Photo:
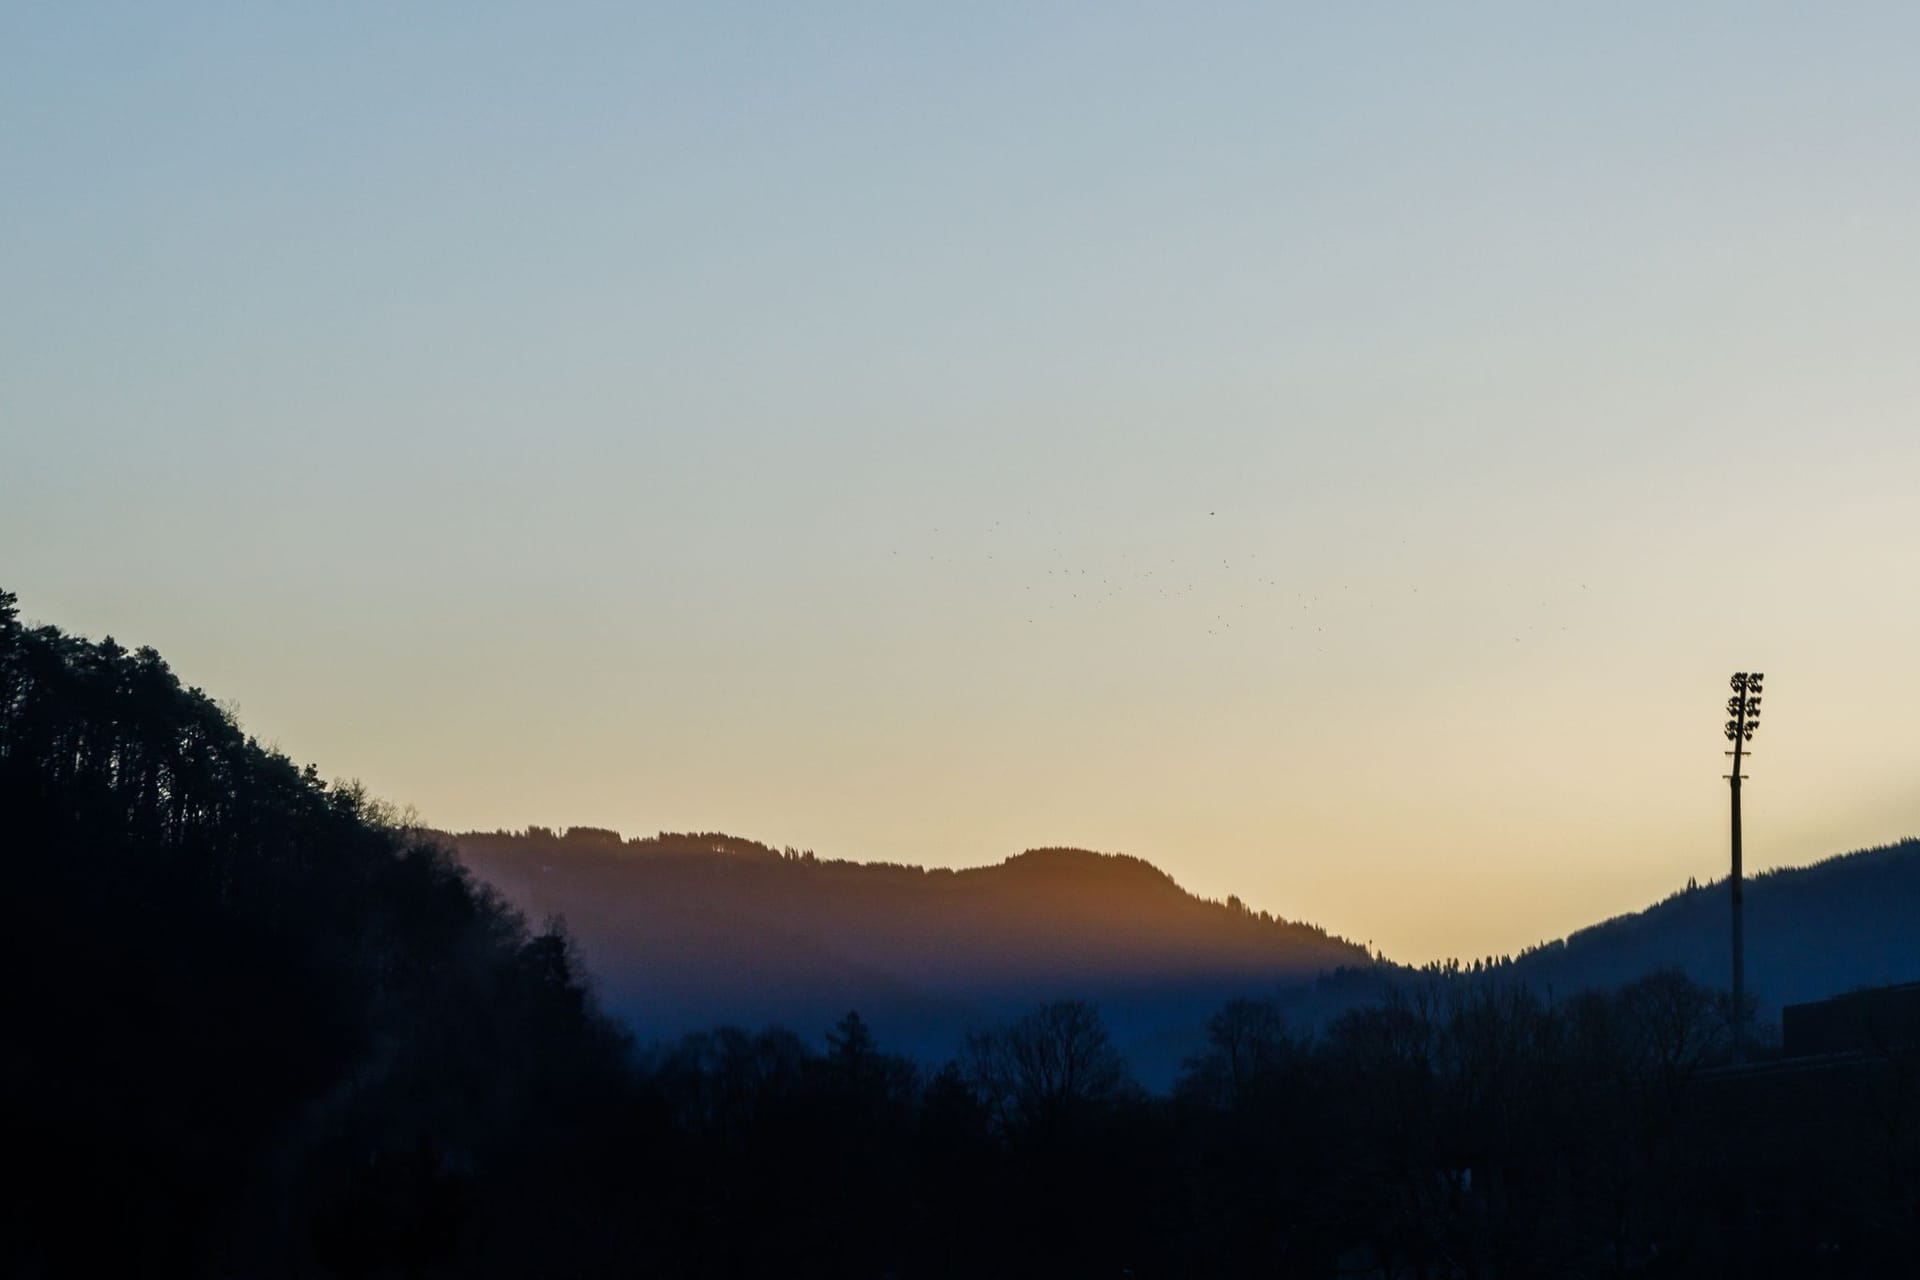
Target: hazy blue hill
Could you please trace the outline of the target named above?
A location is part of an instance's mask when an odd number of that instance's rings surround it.
[[[1763,1017],[1776,1017],[1780,1006],[1858,988],[1920,978],[1920,838],[1836,856],[1805,867],[1777,870],[1750,878],[1746,890],[1746,946],[1749,990],[1760,1001]],[[1657,967],[1676,967],[1702,983],[1722,988],[1730,981],[1730,912],[1728,886],[1723,880],[1681,891],[1644,911],[1617,917],[1516,957],[1510,969],[1536,985],[1551,984],[1556,991],[1617,985]]]
[[[1069,996],[1097,999],[1122,1042],[1138,1045],[1136,1066],[1149,1078],[1170,1075],[1179,1053],[1152,1046],[1179,1043],[1224,999],[1310,981],[1324,970],[1366,962],[1362,948],[1310,926],[1195,897],[1143,859],[1072,849],[1032,849],[992,866],[957,870],[826,860],[720,835],[674,833],[624,842],[608,831],[573,829],[563,834],[535,828],[526,833],[469,833],[453,837],[463,862],[533,917],[564,916],[607,1006],[646,1036],[664,1036],[725,1022],[754,1026],[776,1022],[811,1031],[857,1007],[886,1041],[941,1057],[955,1049],[964,1030],[1042,999]]]
[[[1838,855],[1804,867],[1779,869],[1750,877],[1746,887],[1746,955],[1748,992],[1758,1002],[1761,1031],[1777,1023],[1781,1007],[1872,986],[1920,980],[1920,838]],[[1291,1008],[1298,1019],[1322,1023],[1344,1010],[1377,998],[1389,985],[1430,976],[1518,978],[1542,993],[1563,997],[1585,989],[1613,989],[1658,969],[1676,969],[1702,985],[1721,990],[1730,986],[1730,898],[1726,879],[1688,887],[1641,911],[1625,914],[1491,963],[1413,967],[1379,964],[1336,971],[1317,980],[1311,993],[1297,992]]]
[[[1141,858],[1062,848],[1032,849],[991,866],[957,870],[827,860],[719,834],[669,834],[628,841],[609,831],[576,828],[561,834],[534,827],[529,833],[471,833],[453,837],[463,861],[532,916],[564,915],[610,1008],[646,1036],[665,1036],[722,1022],[820,1027],[856,1007],[892,1042],[933,1057],[951,1052],[964,1030],[1040,999],[1070,994],[1099,1001],[1144,1078],[1163,1081],[1198,1038],[1206,1014],[1231,995],[1283,992],[1298,1020],[1321,1022],[1420,971],[1373,962],[1360,947],[1313,927],[1194,897]],[[1768,1021],[1787,1003],[1920,976],[1920,841],[1911,840],[1751,878],[1747,897],[1749,985]],[[1724,881],[1683,890],[1660,903],[1494,963],[1486,970],[1559,994],[1624,984],[1658,968],[1676,968],[1709,987],[1727,984],[1728,892]]]

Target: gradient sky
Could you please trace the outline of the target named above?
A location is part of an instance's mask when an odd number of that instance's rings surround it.
[[[1737,667],[1770,675],[1748,800],[1750,865],[1787,865],[1920,831],[1920,419],[1920,11],[1909,5],[1131,5],[12,5],[0,10],[0,579],[32,618],[161,648],[184,678],[236,703],[249,730],[444,825],[719,829],[839,856],[967,865],[1058,842],[1147,856],[1193,890],[1312,920],[1406,960],[1512,951],[1724,872],[1724,678]]]

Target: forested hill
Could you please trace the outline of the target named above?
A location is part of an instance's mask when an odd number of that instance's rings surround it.
[[[1317,930],[1193,898],[1144,862],[1071,850],[1038,850],[971,872],[852,866],[711,835],[624,842],[608,831],[465,838],[468,856],[515,876],[530,907],[568,910],[617,964],[604,988],[654,1002],[758,993],[785,1028],[705,1030],[640,1051],[595,1010],[562,931],[534,932],[436,838],[402,829],[354,785],[332,785],[256,742],[153,652],[22,625],[12,596],[0,591],[0,845],[12,907],[0,939],[7,1036],[0,1044],[0,1117],[17,1188],[0,1202],[0,1276],[764,1276],[1617,1275],[1894,1274],[1915,1256],[1915,1131],[1886,1120],[1916,1114],[1913,1046],[1834,1070],[1722,1074],[1729,1052],[1711,993],[1668,971],[1608,994],[1543,1000],[1517,983],[1450,983],[1394,993],[1303,1038],[1279,1001],[1209,995],[1341,962],[1370,983],[1391,970]],[[1916,851],[1912,843],[1757,881],[1752,916],[1758,990],[1798,971],[1829,987],[1910,975]],[[1671,960],[1660,939],[1695,939],[1710,980],[1725,894],[1710,888],[1511,963],[1540,976],[1577,960],[1597,982]],[[885,1011],[973,1029],[951,1060],[912,1063],[844,1007],[871,995]],[[1122,1022],[1202,1029],[1171,1091],[1139,1089],[1151,1057],[1121,1053]],[[827,990],[832,1010],[777,1003]]]
[[[1835,856],[1805,867],[1780,869],[1749,877],[1745,891],[1747,985],[1765,1013],[1776,1017],[1781,1006],[1859,988],[1920,979],[1920,838]],[[1730,966],[1730,894],[1726,880],[1688,888],[1641,912],[1617,917],[1516,957],[1511,970],[1535,985],[1552,984],[1557,991],[1617,986],[1658,968],[1677,969],[1710,986],[1725,986]]]
[[[1363,949],[1316,928],[1193,897],[1141,859],[1070,849],[1034,849],[996,865],[959,871],[826,860],[721,834],[669,834],[629,840],[601,828],[451,836],[463,860],[532,916],[563,915],[591,965],[603,1004],[645,1036],[668,1035],[713,1023],[827,1025],[840,1010],[860,1008],[888,1040],[935,1059],[951,1051],[963,1030],[1031,1001],[1070,992],[1098,1000],[1145,1080],[1161,1084],[1198,1035],[1194,1012],[1236,995],[1279,991],[1296,1020],[1319,1024],[1424,972],[1372,960]],[[1920,976],[1920,840],[1751,876],[1747,889],[1748,986],[1768,1024],[1783,1005]],[[1618,988],[1659,969],[1677,969],[1708,988],[1726,986],[1729,954],[1728,891],[1723,880],[1678,892],[1660,903],[1490,964],[1430,966],[1425,972],[1519,978],[1543,995]]]
[[[1745,891],[1747,985],[1763,1028],[1777,1023],[1781,1007],[1868,987],[1920,980],[1920,839],[1907,839],[1890,845],[1836,855],[1804,867],[1775,869],[1748,878]],[[1510,957],[1496,957],[1465,968],[1454,963],[1418,970],[1383,963],[1335,974],[1319,982],[1313,1013],[1321,1019],[1379,996],[1392,984],[1434,974],[1518,978],[1539,993],[1568,996],[1587,989],[1614,989],[1657,970],[1675,970],[1710,988],[1726,988],[1730,980],[1730,893],[1726,879],[1690,886],[1641,911],[1622,915]]]
[[[262,748],[200,690],[184,687],[157,653],[22,625],[13,595],[0,591],[0,796],[9,915],[0,939],[8,1019],[0,1078],[10,1166],[22,1175],[0,1211],[0,1270],[10,1275],[418,1274],[425,1263],[460,1263],[460,1274],[538,1275],[575,1214],[589,1211],[610,1162],[626,1159],[617,1099],[627,1087],[625,1039],[591,1009],[561,937],[535,933],[437,846],[399,832],[355,786],[331,786],[279,753]]]
[[[823,1025],[857,1007],[883,1039],[938,1056],[952,1051],[969,1024],[1040,999],[1070,995],[1094,999],[1144,1068],[1155,1036],[1199,1025],[1200,1013],[1231,995],[1262,994],[1340,966],[1366,963],[1365,949],[1313,927],[1194,896],[1142,859],[1063,848],[1033,849],[992,866],[956,870],[830,860],[717,834],[669,834],[629,840],[605,829],[533,830],[522,833],[468,833],[453,837],[462,860],[532,916],[563,915],[593,973],[602,1003],[647,1036],[724,1022]]]

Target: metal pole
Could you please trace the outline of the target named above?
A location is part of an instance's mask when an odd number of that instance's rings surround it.
[[[1731,948],[1732,970],[1731,1052],[1734,1063],[1745,1061],[1744,890],[1742,856],[1741,789],[1744,742],[1751,739],[1757,729],[1764,677],[1762,673],[1735,672],[1729,683],[1734,696],[1728,699],[1725,735],[1732,743],[1732,769],[1729,775],[1731,810]]]
[[[1732,1056],[1736,1064],[1744,1061],[1744,1029],[1745,1007],[1742,839],[1740,798],[1742,741],[1736,736],[1730,780],[1731,798],[1731,897],[1732,919],[1731,940],[1732,962]]]

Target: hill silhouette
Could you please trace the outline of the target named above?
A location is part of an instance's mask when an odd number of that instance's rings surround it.
[[[0,1270],[10,1275],[414,1274],[458,1264],[462,1274],[534,1274],[561,1233],[548,1213],[558,1204],[587,1203],[624,1114],[611,1100],[628,1088],[626,1038],[592,1009],[561,934],[535,931],[437,845],[405,831],[355,784],[331,784],[252,739],[201,690],[183,686],[158,653],[21,624],[13,595],[0,591],[0,805],[11,910],[0,939],[8,1033],[0,1070],[9,1155],[23,1178],[0,1214]]]
[[[1346,1010],[1376,1001],[1393,985],[1432,976],[1517,980],[1546,997],[1619,988],[1652,972],[1671,969],[1708,988],[1726,982],[1729,925],[1725,881],[1691,886],[1654,905],[1510,956],[1416,967],[1388,963],[1314,926],[1195,897],[1144,859],[1068,848],[1033,849],[991,866],[959,870],[832,860],[717,833],[669,833],[629,840],[603,828],[519,831],[450,836],[464,862],[532,916],[564,916],[593,974],[604,1006],[643,1036],[668,1036],[717,1023],[824,1026],[846,1008],[860,1008],[886,1040],[934,1061],[951,1053],[965,1030],[1035,1001],[1070,993],[1099,1001],[1141,1080],[1163,1086],[1202,1037],[1202,1012],[1238,996],[1278,997],[1295,1022],[1322,1026]],[[1762,1025],[1776,1024],[1781,1006],[1920,976],[1920,839],[1751,876],[1747,888],[1749,982]]]
[[[205,693],[182,686],[157,653],[21,625],[12,596],[0,591],[0,810],[14,911],[0,937],[9,1036],[0,1058],[0,1112],[20,1186],[0,1207],[0,1272],[10,1275],[571,1276],[1354,1275],[1886,1275],[1910,1270],[1920,1232],[1920,1034],[1881,1024],[1858,1050],[1732,1066],[1719,994],[1668,968],[1609,991],[1544,999],[1529,985],[1581,965],[1593,980],[1696,944],[1710,968],[1720,895],[1703,889],[1500,965],[1420,971],[1352,966],[1301,991],[1371,983],[1381,994],[1306,1035],[1278,999],[1209,1000],[1205,993],[1355,952],[1319,930],[1191,896],[1141,860],[1050,848],[966,872],[855,866],[712,834],[635,841],[594,829],[469,838],[469,843],[646,958],[627,896],[638,886],[664,937],[706,941],[676,968],[632,978],[642,1000],[702,997],[726,982],[804,1001],[829,979],[971,1027],[951,1059],[914,1064],[849,1011],[824,1028],[709,1029],[640,1050],[595,1009],[564,929],[533,930],[434,836],[407,828],[354,784],[330,784],[249,738]],[[1905,966],[1916,860],[1912,842],[1762,879],[1754,895],[1784,968],[1823,986]],[[1167,1093],[1144,1092],[1091,993],[1106,990],[1126,1017],[1199,1019],[1203,1034]],[[1069,983],[1080,990],[999,1013],[983,1005]]]
[[[1836,855],[1805,867],[1777,869],[1747,878],[1746,886],[1746,959],[1749,987],[1765,1018],[1776,1019],[1781,1006],[1920,977],[1920,839],[1908,839],[1890,845]],[[1512,973],[1535,985],[1552,984],[1556,990],[1619,986],[1655,969],[1675,969],[1711,986],[1725,983],[1729,960],[1729,891],[1725,880],[1687,888],[1642,911],[1616,917],[1513,958]]]
[[[647,1038],[719,1024],[821,1026],[857,1007],[882,1039],[936,1060],[954,1052],[967,1029],[1039,1000],[1071,996],[1097,1001],[1143,1079],[1169,1079],[1208,1011],[1232,996],[1262,994],[1367,960],[1364,949],[1315,927],[1196,897],[1143,859],[1068,848],[1031,849],[994,865],[960,870],[833,860],[713,833],[681,833],[626,840],[603,828],[522,831],[451,836],[464,863],[533,917],[562,916],[593,974],[601,1004]]]
[[[1920,978],[1920,839],[1909,838],[1892,844],[1835,855],[1806,866],[1771,870],[1747,878],[1745,891],[1747,987],[1763,1031],[1776,1026],[1783,1006]],[[1728,883],[1725,879],[1689,886],[1640,911],[1623,914],[1509,957],[1492,957],[1466,965],[1454,961],[1417,968],[1385,963],[1337,971],[1318,980],[1312,994],[1296,993],[1296,1014],[1318,1021],[1379,998],[1390,986],[1427,976],[1482,978],[1500,982],[1519,981],[1542,995],[1571,996],[1584,990],[1614,990],[1655,971],[1675,971],[1706,987],[1724,987],[1729,974],[1730,916]]]

